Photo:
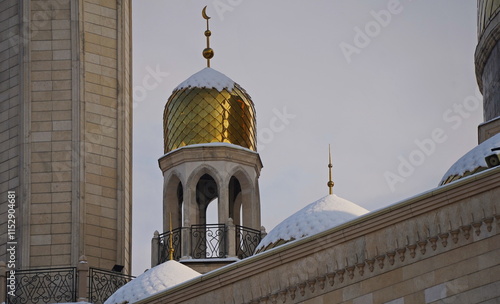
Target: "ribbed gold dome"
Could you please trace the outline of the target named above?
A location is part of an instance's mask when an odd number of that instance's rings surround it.
[[[206,68],[191,77],[176,88],[170,97],[165,107],[164,114],[164,149],[165,153],[187,145],[218,142],[235,144],[256,151],[256,122],[254,105],[250,97],[245,90],[224,75],[210,68]]]

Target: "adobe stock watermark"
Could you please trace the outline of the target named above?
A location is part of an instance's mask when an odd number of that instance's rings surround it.
[[[212,7],[213,7],[218,16],[221,21],[224,21],[224,14],[228,12],[231,12],[243,2],[245,1],[243,0],[214,0],[212,3]]]
[[[133,91],[133,108],[136,108],[140,102],[144,101],[147,98],[148,92],[157,88],[159,84],[163,82],[163,80],[169,76],[169,73],[161,71],[159,65],[156,65],[154,69],[149,66],[146,67],[147,74],[142,78],[140,85],[134,86]]]
[[[283,131],[289,125],[291,120],[296,118],[296,115],[288,112],[287,107],[283,107],[281,111],[275,108],[273,110],[274,116],[270,120],[268,126],[263,128],[259,128],[257,135],[257,144],[259,151],[263,151],[267,144],[271,143],[275,139],[275,134]]]
[[[389,0],[387,3],[387,9],[383,9],[377,12],[373,10],[369,12],[373,20],[368,22],[361,28],[357,26],[354,29],[354,35],[352,44],[342,41],[339,46],[348,64],[350,64],[352,60],[352,56],[355,54],[360,54],[362,50],[369,46],[373,38],[375,38],[381,34],[383,28],[387,27],[391,22],[394,15],[398,15],[403,11],[403,7],[399,0]]]
[[[391,192],[395,192],[397,184],[404,183],[409,177],[413,175],[417,168],[423,165],[427,159],[433,155],[438,149],[439,145],[448,140],[448,132],[451,130],[456,130],[462,125],[464,121],[470,117],[472,113],[478,110],[482,104],[482,97],[477,91],[475,96],[467,96],[461,103],[457,103],[443,112],[442,117],[448,128],[436,128],[431,131],[429,137],[421,139],[414,140],[415,148],[406,157],[402,155],[398,155],[398,164],[396,172],[387,171],[383,174],[387,184]]]
[[[7,267],[8,268],[7,275],[7,295],[14,297],[17,288],[16,283],[16,278],[15,276],[17,243],[16,232],[16,192],[10,189],[7,194],[7,235],[7,260],[8,258]]]

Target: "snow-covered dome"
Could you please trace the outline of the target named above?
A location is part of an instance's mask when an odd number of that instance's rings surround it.
[[[211,68],[207,67],[191,76],[174,89],[165,107],[164,114],[164,152],[166,153],[184,146],[190,145],[216,142],[233,144],[256,151],[256,122],[254,105],[250,97],[242,87],[225,75]]]
[[[483,142],[471,150],[463,156],[456,162],[455,162],[445,174],[439,184],[440,185],[444,185],[459,179],[476,173],[484,170],[488,168],[488,166],[484,158],[492,153],[491,149],[500,147],[500,133],[499,133]]]
[[[256,253],[261,252],[291,241],[322,232],[351,220],[368,212],[365,208],[359,206],[347,200],[332,194],[324,197],[310,204],[289,217],[279,224],[264,237],[256,248]]]
[[[196,277],[201,274],[186,266],[174,260],[170,260],[148,270],[119,289],[109,298],[105,302],[105,304],[118,304],[128,300],[128,303],[133,303],[140,300]]]

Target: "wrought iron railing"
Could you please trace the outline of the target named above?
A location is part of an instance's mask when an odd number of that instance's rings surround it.
[[[238,258],[243,259],[253,255],[254,252],[261,240],[261,231],[242,226],[236,225],[236,242],[237,246],[236,251]]]
[[[169,259],[170,238],[172,237],[172,243],[174,250],[174,260],[180,260],[183,255],[189,256],[193,259],[205,259],[226,258],[228,255],[235,256],[241,259],[247,258],[253,254],[260,241],[262,236],[259,230],[254,229],[238,225],[210,224],[204,225],[193,225],[190,227],[183,227],[175,229],[171,232],[166,232],[155,237],[156,243],[154,250],[159,258],[153,262],[160,264]],[[182,242],[186,242],[190,249],[182,247],[187,244]],[[235,252],[229,252],[235,249]]]
[[[117,272],[100,269],[91,267],[89,270],[89,302],[95,304],[101,304],[105,302],[109,297],[121,287],[130,281],[135,277]]]
[[[191,254],[192,258],[197,259],[223,258],[227,256],[226,230],[226,226],[223,224],[209,224],[205,225],[191,225],[191,244],[192,252]]]
[[[49,303],[76,302],[76,293],[77,279],[75,267],[66,267],[64,268],[36,269],[28,270],[17,270],[15,274],[15,287],[14,296],[7,294],[7,303],[12,304],[42,304]]]
[[[163,233],[159,235],[159,241],[158,260],[160,264],[168,260],[169,258],[169,253],[170,239],[172,236],[172,243],[174,251],[173,256],[174,254],[174,260],[179,260],[181,256],[181,234],[182,228],[177,228],[172,230],[172,233],[168,232]]]

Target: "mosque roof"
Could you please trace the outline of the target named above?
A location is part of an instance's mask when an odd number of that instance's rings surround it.
[[[119,289],[109,298],[105,302],[105,304],[117,304],[125,302],[132,303],[140,300],[194,278],[202,274],[174,260],[170,260],[148,270]]]
[[[484,170],[488,168],[488,166],[485,160],[485,157],[493,153],[490,149],[500,147],[500,133],[499,133],[483,142],[471,150],[454,163],[444,175],[439,184],[439,185],[443,185],[459,179],[476,173]]]
[[[289,217],[279,224],[266,235],[259,244],[256,249],[256,253],[264,251],[288,242],[319,233],[349,221],[368,212],[366,209],[336,195],[332,194],[324,197],[308,205]]]

